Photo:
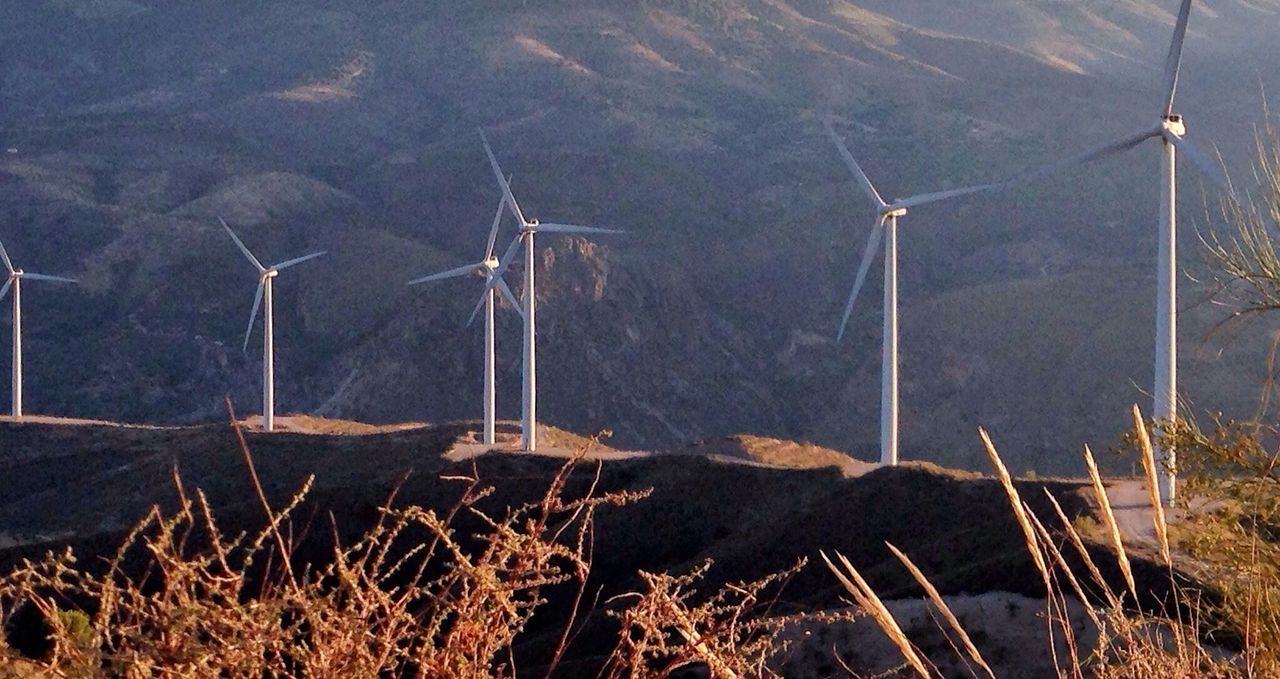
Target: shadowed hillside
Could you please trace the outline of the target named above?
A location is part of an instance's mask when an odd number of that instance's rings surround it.
[[[1021,593],[1033,599],[1044,596],[1002,489],[994,479],[917,464],[877,469],[799,468],[840,453],[787,442],[741,437],[689,447],[682,454],[617,456],[617,451],[595,448],[571,475],[566,493],[653,490],[651,495],[631,506],[601,511],[592,534],[591,592],[601,591],[569,658],[570,666],[589,666],[609,649],[611,596],[640,587],[639,572],[688,572],[711,559],[707,586],[755,579],[823,551],[848,555],[887,599],[915,597],[915,586],[883,545],[888,541],[909,552],[945,594]],[[102,569],[130,528],[155,503],[168,513],[177,507],[174,467],[189,497],[201,489],[226,536],[261,526],[264,514],[233,430],[225,424],[160,430],[101,424],[0,424],[10,454],[1,464],[0,570],[69,544],[90,570]],[[472,431],[463,425],[409,427],[380,432],[332,421],[284,420],[286,426],[353,433],[247,433],[257,475],[272,507],[281,508],[311,474],[315,485],[286,530],[296,545],[295,564],[324,564],[332,557],[335,540],[348,545],[376,522],[390,495],[396,506],[418,506],[445,512],[458,500],[472,475],[495,492],[477,506],[499,517],[510,507],[540,500],[562,462],[552,444],[542,457],[495,452],[452,463],[441,456],[459,444],[470,445]],[[809,566],[789,581],[778,610],[820,610],[843,606],[839,585],[825,569]],[[1041,487],[1057,495],[1072,517],[1091,512],[1075,482],[1020,482],[1025,499],[1039,511],[1048,512]],[[523,667],[543,662],[560,629],[546,627],[555,615],[536,619],[518,649]],[[1153,597],[1167,597],[1168,575],[1156,564],[1137,559],[1135,571]],[[484,530],[484,524],[464,512],[455,526],[460,535]],[[568,592],[552,589],[549,607],[559,611]],[[547,442],[571,442],[572,433],[548,431]],[[1112,579],[1111,558],[1097,558]],[[69,487],[78,492],[53,494],[49,489]],[[500,438],[509,439],[514,430],[504,424]],[[688,451],[714,450],[714,459]]]
[[[598,242],[543,238],[538,249],[541,414],[552,424],[584,432],[612,427],[619,447],[659,448],[738,433],[812,441],[870,459],[876,450],[879,354],[878,266],[843,346],[831,339],[871,218],[815,121],[828,111],[887,196],[992,180],[1021,166],[1149,124],[1172,21],[1171,2],[1031,3],[1002,0],[958,8],[939,1],[676,0],[498,3],[391,2],[163,3],[156,0],[43,0],[0,7],[0,235],[21,267],[84,278],[82,290],[34,287],[26,291],[27,401],[34,412],[154,423],[199,422],[218,416],[224,393],[250,404],[258,389],[257,337],[240,353],[254,276],[213,220],[223,215],[266,260],[322,248],[331,255],[282,278],[277,290],[277,372],[283,409],[373,421],[447,421],[477,416],[482,366],[479,329],[461,327],[479,289],[463,281],[409,291],[403,281],[477,258],[498,196],[473,130],[486,128],[528,214],[624,229],[629,235]],[[1060,441],[1111,443],[1150,379],[1154,233],[1153,152],[1147,149],[1048,184],[912,213],[902,243],[904,456],[955,466],[975,464],[972,428],[985,422],[1006,440],[1011,465],[1048,473],[1074,471],[1076,455]],[[1196,7],[1180,101],[1195,138],[1242,172],[1275,54],[1278,3],[1226,0]],[[1221,366],[1256,375],[1262,356],[1218,357],[1218,344],[1200,342],[1217,317],[1196,307],[1183,335],[1187,398],[1237,409],[1255,401],[1258,386]],[[499,322],[499,413],[516,415],[519,377],[516,318],[504,309]],[[1194,231],[1206,209],[1200,182],[1188,173],[1182,192],[1186,265],[1197,272]],[[1188,306],[1202,298],[1185,282]]]
[[[473,446],[473,431],[465,424],[356,430],[352,423],[311,421],[312,433],[245,433],[267,498],[279,507],[314,474],[313,507],[340,514],[343,530],[360,530],[397,482],[404,482],[397,502],[447,508],[462,488],[440,478],[470,476],[473,463],[482,481],[498,491],[485,505],[500,508],[540,498],[565,454],[588,449],[574,484],[590,483],[593,460],[604,461],[599,486],[611,490],[655,489],[652,498],[600,518],[597,556],[607,572],[680,569],[713,557],[726,578],[745,578],[786,567],[796,558],[823,549],[861,556],[860,562],[888,557],[882,542],[914,546],[944,586],[971,592],[992,586],[1012,592],[1035,585],[1034,572],[1025,568],[1021,536],[996,480],[915,462],[895,469],[853,463],[837,452],[789,442],[746,437],[685,447],[673,454],[619,453],[567,432],[546,431],[547,450],[537,456],[496,451],[451,461],[453,449]],[[0,424],[8,454],[0,465],[0,528],[9,543],[110,542],[157,504],[170,508],[177,498],[172,482],[175,467],[188,491],[202,488],[214,510],[248,522],[261,511],[234,432],[228,424],[161,429],[102,424]],[[1040,485],[1050,488],[1075,514],[1086,507],[1075,482],[1027,483],[1029,502],[1040,503]],[[839,586],[815,571],[796,592],[810,601]],[[510,423],[501,423],[498,443],[506,445],[517,432]],[[986,554],[985,561],[962,560],[956,550],[963,543],[966,554]],[[953,559],[965,569],[948,572]],[[79,488],[72,497],[58,489]]]

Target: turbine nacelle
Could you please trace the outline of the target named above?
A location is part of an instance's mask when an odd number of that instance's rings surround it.
[[[255,323],[258,311],[262,303],[267,282],[279,276],[279,271],[316,258],[326,254],[322,251],[291,259],[269,267],[263,265],[259,259],[255,256],[222,218],[218,216],[218,221],[245,257],[260,272],[260,278],[250,316],[250,320],[245,335],[242,349],[247,352],[248,343]],[[270,400],[264,397],[264,411],[269,410],[266,402]],[[269,346],[271,340],[268,336],[263,341]]]
[[[1161,128],[1164,133],[1171,134],[1180,137],[1186,136],[1186,126],[1181,115],[1171,114],[1161,119]]]
[[[872,229],[837,335],[837,342],[842,338],[858,295],[863,285],[873,258],[878,253],[886,222],[907,216],[908,209],[1002,188],[1011,183],[975,185],[896,199],[891,203],[885,201],[835,130],[829,117],[823,120],[824,127],[844,163],[866,196],[876,207],[877,220]]]

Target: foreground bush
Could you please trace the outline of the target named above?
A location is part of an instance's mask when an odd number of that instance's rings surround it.
[[[280,511],[271,509],[257,482],[248,448],[242,448],[266,523],[256,534],[224,536],[202,492],[189,496],[175,470],[178,510],[167,516],[156,508],[133,530],[101,575],[81,565],[70,551],[48,555],[0,578],[0,621],[8,628],[22,609],[34,610],[48,630],[49,651],[32,663],[0,648],[0,676],[245,677],[501,677],[553,675],[572,643],[590,569],[594,519],[597,510],[636,502],[648,493],[598,492],[594,481],[580,497],[565,497],[570,475],[580,460],[572,460],[555,475],[543,499],[494,518],[477,506],[491,492],[474,476],[443,479],[462,484],[462,499],[444,515],[418,507],[396,508],[392,492],[374,525],[352,544],[343,546],[334,525],[332,553],[321,567],[298,567],[290,518],[307,494],[306,486]],[[846,625],[856,614],[871,618],[900,652],[904,664],[886,676],[949,676],[997,677],[976,640],[908,555],[888,545],[928,599],[932,618],[960,663],[945,663],[936,647],[926,654],[848,559],[822,557],[856,604],[838,613],[779,616],[771,612],[777,590],[803,566],[706,595],[698,591],[708,564],[683,575],[641,573],[642,590],[606,601],[617,635],[613,651],[597,661],[592,671],[607,679],[668,677],[692,666],[716,678],[789,676],[812,667],[789,667],[789,643],[825,626]],[[1187,590],[1166,616],[1143,613],[1138,604],[1143,596],[1091,454],[1086,451],[1101,536],[1116,563],[1102,564],[1064,511],[1044,520],[1024,502],[989,438],[984,441],[1045,591],[1045,648],[1018,650],[1052,656],[1058,676],[1112,678],[1266,676],[1266,645],[1248,637],[1243,653],[1228,653],[1204,644],[1198,597]],[[514,646],[554,590],[571,593],[572,605],[546,666],[517,670]],[[1157,497],[1150,494],[1159,557],[1173,578],[1174,551]],[[1150,489],[1157,473],[1146,426],[1135,409],[1135,425]],[[460,536],[454,526],[464,513],[484,526],[476,535]],[[836,666],[843,662],[833,648],[823,648]],[[1119,583],[1102,572],[1118,569]],[[1093,625],[1076,625],[1081,614]]]
[[[579,460],[571,460],[557,473],[543,499],[496,518],[483,513],[476,504],[492,492],[474,476],[444,478],[464,485],[461,501],[444,515],[418,507],[396,508],[392,492],[375,525],[353,544],[343,546],[333,525],[333,552],[324,567],[302,569],[295,564],[290,517],[306,496],[310,482],[280,511],[269,507],[242,436],[241,447],[267,522],[255,535],[224,536],[202,491],[190,496],[174,470],[179,509],[170,516],[156,508],[132,530],[103,575],[82,566],[70,549],[27,563],[0,579],[0,627],[10,629],[18,612],[34,609],[47,629],[49,652],[35,664],[22,661],[0,644],[0,674],[84,677],[512,677],[517,675],[513,645],[553,587],[568,586],[577,593],[550,663],[538,673],[550,677],[565,654],[590,570],[593,517],[600,507],[625,505],[644,498],[647,492],[596,492],[594,482],[582,497],[565,498],[566,483]],[[824,619],[817,616],[772,617],[756,613],[767,602],[766,591],[785,580],[789,573],[730,587],[702,602],[694,587],[705,568],[685,576],[645,575],[646,591],[615,598],[622,605],[612,612],[622,626],[618,645],[606,661],[606,677],[660,677],[690,665],[711,667],[717,676],[776,676],[771,666],[784,646],[777,636],[788,623]],[[453,525],[464,512],[486,528],[476,535],[459,537]]]

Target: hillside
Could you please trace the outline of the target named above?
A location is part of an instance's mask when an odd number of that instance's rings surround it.
[[[1035,585],[1033,572],[1024,572],[1022,540],[998,482],[980,475],[917,464],[888,469],[836,459],[842,454],[804,444],[745,436],[687,446],[665,454],[637,452],[623,455],[568,432],[547,429],[545,450],[534,456],[504,451],[517,433],[512,423],[500,423],[498,450],[456,459],[453,451],[473,445],[474,429],[466,423],[375,428],[334,421],[310,421],[311,432],[265,434],[245,429],[254,464],[268,498],[279,506],[314,475],[313,506],[319,511],[337,511],[345,531],[370,518],[391,488],[403,480],[398,503],[446,507],[460,489],[440,477],[469,475],[474,464],[482,481],[498,491],[486,506],[503,507],[540,497],[567,453],[588,450],[575,485],[584,489],[591,476],[586,467],[603,462],[600,489],[655,489],[652,498],[601,517],[598,547],[605,571],[668,570],[715,558],[723,578],[749,578],[754,573],[784,568],[795,558],[832,548],[865,560],[884,559],[883,540],[911,548],[938,574],[938,585],[957,591],[1019,591]],[[161,428],[99,423],[0,423],[0,437],[8,453],[0,463],[0,527],[10,553],[44,549],[43,544],[102,542],[122,533],[157,503],[164,509],[176,502],[175,469],[187,491],[202,488],[215,512],[249,523],[260,510],[234,431],[227,424]],[[1075,481],[1026,482],[1026,499],[1038,508],[1042,485],[1061,498],[1074,515],[1088,508]],[[838,587],[816,571],[801,578],[807,602]],[[887,568],[884,577],[903,578],[894,568]],[[974,554],[986,555],[976,563],[965,560]]]
[[[996,604],[1014,622],[1017,610],[1032,614],[1042,593],[1000,486],[993,479],[921,465],[842,472],[836,468],[789,468],[783,462],[819,454],[812,446],[738,436],[751,461],[728,453],[728,442],[715,442],[713,457],[692,453],[619,456],[607,449],[594,449],[588,457],[601,458],[598,491],[653,489],[653,495],[637,504],[600,513],[594,532],[591,589],[602,588],[601,601],[638,585],[638,571],[684,572],[712,559],[707,586],[757,578],[823,551],[847,554],[885,596],[910,613],[917,590],[883,546],[887,540],[911,554],[937,585],[966,609]],[[176,467],[187,495],[201,488],[226,535],[257,528],[263,519],[250,476],[229,425],[159,429],[104,424],[0,423],[0,437],[9,453],[0,463],[0,570],[52,548],[71,545],[87,565],[102,563],[94,557],[113,553],[127,531],[154,503],[171,512],[178,497],[172,474]],[[445,456],[458,445],[470,445],[472,430],[466,424],[404,427],[391,431],[368,431],[347,423],[310,421],[311,431],[343,430],[349,433],[247,433],[256,472],[272,505],[281,507],[310,474],[316,477],[311,495],[295,513],[290,532],[298,541],[297,562],[322,562],[331,557],[334,537],[347,544],[371,525],[393,487],[397,504],[447,510],[462,493],[462,484],[443,478],[476,476],[496,491],[479,506],[500,515],[508,506],[539,499],[562,461],[553,445],[540,457],[498,451],[455,462]],[[779,604],[788,610],[818,610],[843,606],[839,584],[823,568],[810,566],[793,578]],[[1075,482],[1020,482],[1025,499],[1044,512],[1042,486],[1060,498],[1073,517],[1090,511]],[[607,636],[608,618],[597,614],[575,650],[576,661],[589,662]],[[1156,564],[1138,560],[1135,572],[1158,597],[1167,590],[1168,578]],[[571,478],[569,494],[585,493],[594,476],[594,463],[587,459]],[[522,652],[538,659],[546,641],[535,625]],[[860,652],[872,665],[893,654],[868,649]],[[546,440],[570,442],[571,433],[548,431]],[[484,525],[463,518],[458,530],[480,530]],[[503,424],[503,439],[514,434],[509,424]]]
[[[959,8],[941,0],[646,0],[642,2],[395,2],[167,3],[154,0],[39,0],[0,7],[0,236],[21,267],[84,278],[80,290],[32,286],[26,292],[27,402],[36,413],[160,424],[203,422],[219,416],[223,395],[253,404],[258,387],[257,338],[240,353],[254,276],[213,220],[221,214],[272,262],[316,248],[331,254],[283,276],[277,290],[277,394],[283,410],[376,422],[459,420],[478,416],[481,363],[479,328],[460,328],[479,288],[464,281],[409,291],[403,281],[477,258],[497,195],[473,130],[486,128],[529,214],[625,229],[629,235],[598,242],[543,238],[539,250],[540,411],[550,424],[586,433],[610,426],[619,448],[663,448],[745,432],[875,456],[879,386],[879,284],[871,283],[843,346],[831,339],[871,219],[815,120],[830,111],[884,192],[897,195],[980,181],[1148,123],[1172,19],[1168,2],[1075,3],[998,0]],[[1141,151],[1051,184],[913,213],[902,244],[904,457],[975,467],[973,428],[984,423],[1003,437],[1015,468],[1074,473],[1077,443],[1111,444],[1149,379],[1155,200],[1145,200],[1155,157]],[[1280,2],[1223,0],[1196,6],[1180,103],[1196,139],[1243,172],[1277,54]],[[1221,314],[1196,306],[1183,336],[1186,398],[1207,408],[1248,413],[1260,389],[1266,327],[1201,342]],[[519,376],[516,317],[504,310],[499,323],[500,414],[516,416]],[[1187,274],[1207,282],[1194,242],[1205,206],[1199,182],[1189,175],[1182,189]],[[1204,299],[1190,278],[1182,297],[1190,306]]]

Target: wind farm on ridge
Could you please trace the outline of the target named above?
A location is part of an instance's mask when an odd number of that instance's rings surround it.
[[[552,560],[498,557],[495,583],[536,562],[530,617],[481,675],[587,676],[618,661],[615,629],[655,601],[664,648],[651,662],[721,677],[815,676],[885,672],[884,676],[1051,676],[1106,667],[1146,641],[1123,635],[1141,620],[1170,635],[1169,657],[1244,658],[1251,645],[1171,616],[1212,580],[1188,565],[1202,547],[1206,450],[1252,406],[1275,325],[1270,313],[1228,324],[1231,272],[1214,269],[1241,235],[1263,251],[1280,215],[1267,170],[1267,71],[1260,71],[1257,114],[1243,64],[1280,56],[1260,39],[1280,16],[1278,1],[1139,0],[1130,5],[889,3],[738,0],[586,6],[363,7],[306,0],[292,7],[214,9],[72,0],[54,7],[14,8],[16,39],[1,46],[0,131],[0,248],[11,327],[11,410],[0,426],[0,666],[58,666],[9,602],[23,564],[66,547],[88,579],[107,546],[139,539],[167,565],[163,530],[202,515],[190,553],[267,522],[245,569],[305,573],[279,593],[310,591],[309,574],[353,560],[373,595],[401,585],[400,555],[448,578],[486,572],[484,558],[520,541]],[[753,624],[786,609],[795,652],[740,667],[737,654],[775,633]],[[321,626],[296,627],[283,617],[285,664],[321,636]],[[209,553],[210,582],[231,583],[242,554]],[[265,588],[226,609],[236,615],[280,599]],[[387,536],[390,574],[359,555]],[[376,614],[351,627],[365,640],[383,634]],[[466,618],[502,627],[499,608]],[[31,620],[80,610],[61,601]],[[176,631],[167,640],[217,646]],[[55,628],[47,644],[71,649]]]
[[[1177,288],[1175,155],[1180,149],[1200,172],[1232,200],[1236,200],[1219,165],[1210,160],[1187,139],[1184,120],[1173,112],[1192,4],[1186,0],[1180,6],[1163,72],[1161,124],[1111,143],[991,183],[922,194],[886,202],[834,127],[835,116],[827,115],[821,122],[857,185],[876,207],[873,227],[835,337],[838,343],[845,335],[858,296],[883,238],[885,251],[880,414],[880,462],[891,466],[899,461],[899,405],[898,224],[909,209],[1027,185],[1051,178],[1071,167],[1100,161],[1131,149],[1154,137],[1161,140],[1164,167],[1161,188],[1159,238],[1159,284],[1153,417],[1163,422],[1177,415]],[[484,277],[485,287],[466,325],[484,313],[483,443],[495,444],[496,398],[496,355],[495,319],[497,295],[501,295],[522,319],[520,449],[532,452],[537,449],[537,350],[534,235],[539,232],[585,237],[618,234],[614,230],[568,224],[544,223],[526,218],[483,131],[479,138],[501,194],[482,261],[409,281],[411,285],[436,282],[475,273]],[[275,381],[273,284],[280,271],[325,254],[321,251],[265,267],[220,216],[219,223],[260,275],[243,347],[247,351],[260,306],[263,310],[262,421],[264,430],[273,431],[275,421]],[[10,266],[10,285],[14,285],[13,417],[22,417],[20,305],[18,281],[23,274]],[[519,299],[503,278],[523,245],[523,285]],[[499,259],[495,254],[505,212],[517,222],[517,233]],[[1172,502],[1175,480],[1173,451],[1167,451],[1164,496]],[[71,280],[26,273],[30,280]]]

